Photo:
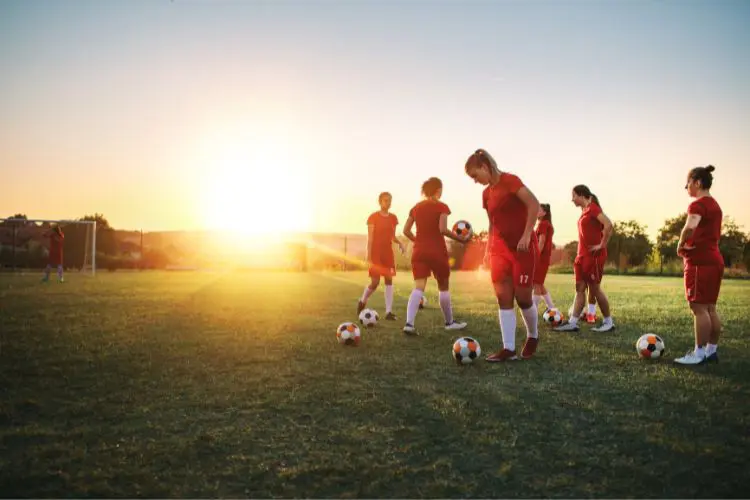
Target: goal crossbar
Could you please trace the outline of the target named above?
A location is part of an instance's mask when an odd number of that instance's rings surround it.
[[[91,260],[92,275],[96,275],[96,228],[97,222],[95,221],[68,219],[59,219],[55,220],[51,219],[34,219],[12,218],[0,218],[0,222],[5,222],[16,223],[21,225],[31,223],[54,223],[59,225],[66,224],[77,224],[92,225],[92,251]]]

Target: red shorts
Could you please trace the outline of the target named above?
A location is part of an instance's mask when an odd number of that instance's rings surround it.
[[[532,248],[525,252],[509,250],[507,251],[490,255],[491,278],[493,283],[504,281],[507,277],[512,277],[514,287],[531,287],[534,282],[535,270],[537,265],[538,255],[536,251]]]
[[[684,271],[684,278],[686,297],[689,303],[706,304],[716,304],[718,299],[722,279],[724,271],[724,267],[719,265],[700,265],[686,264]]]
[[[450,275],[450,270],[449,257],[445,255],[413,254],[412,259],[412,269],[414,280],[429,278],[432,274],[439,281],[444,281],[448,279]]]
[[[396,272],[393,252],[392,251],[388,253],[377,253],[372,256],[372,263],[369,269],[369,277],[391,277],[395,276]]]
[[[56,254],[52,253],[54,254],[50,254],[48,260],[48,264],[52,266],[58,266],[63,264],[63,258],[62,254]]]
[[[603,277],[604,265],[606,261],[606,254],[602,254],[594,256],[589,255],[576,257],[574,265],[575,282],[584,282],[588,284],[600,284]]]
[[[534,276],[533,283],[537,285],[544,285],[548,271],[550,263],[549,258],[545,259],[540,259],[534,272]]]

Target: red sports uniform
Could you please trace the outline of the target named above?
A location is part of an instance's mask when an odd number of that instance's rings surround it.
[[[535,231],[538,241],[540,241],[542,235],[545,237],[544,247],[540,248],[538,264],[534,274],[534,284],[543,285],[544,284],[550,263],[552,248],[553,247],[552,240],[554,229],[550,221],[546,220],[541,220],[538,224]]]
[[[440,231],[439,223],[441,215],[451,213],[449,207],[442,202],[431,200],[424,200],[413,207],[409,213],[416,223],[416,234],[412,256],[412,268],[414,280],[427,278],[432,274],[439,282],[448,279],[450,275],[449,255],[444,237]]]
[[[63,264],[63,248],[64,236],[61,232],[59,235],[55,231],[50,237],[49,257],[48,262],[51,266],[58,266]]]
[[[607,249],[604,248],[595,253],[590,250],[591,246],[597,245],[602,242],[604,225],[596,218],[603,212],[598,204],[592,202],[583,211],[578,221],[578,228],[579,238],[577,255],[574,264],[575,282],[584,282],[590,284],[601,284],[605,264],[607,257]]]
[[[691,203],[688,208],[688,214],[700,215],[701,219],[696,228],[688,245],[696,248],[686,251],[684,273],[685,288],[687,300],[692,303],[705,304],[716,304],[718,298],[724,270],[724,260],[718,248],[723,215],[721,208],[713,197],[702,197]]]
[[[524,202],[516,195],[524,185],[516,175],[502,172],[498,183],[485,189],[483,193],[483,207],[488,213],[491,229],[489,237],[491,273],[493,283],[501,281],[511,275],[515,286],[520,287],[531,287],[534,281],[535,270],[539,255],[536,235],[532,232],[528,251],[517,251],[517,245],[524,232],[528,216],[528,210]]]
[[[393,214],[383,215],[379,212],[375,212],[369,216],[367,222],[368,226],[373,225],[373,238],[371,250],[371,265],[369,269],[369,274],[372,278],[380,276],[391,277],[396,275],[394,254],[392,245],[398,223],[397,217]]]

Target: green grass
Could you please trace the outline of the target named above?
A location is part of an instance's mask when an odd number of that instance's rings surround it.
[[[355,304],[367,279],[364,273],[290,274],[268,272],[231,275],[199,273],[102,274],[94,279],[71,275],[67,284],[38,285],[38,276],[0,276],[0,496],[13,497],[746,497],[750,491],[750,360],[750,282],[724,281],[719,309],[725,323],[719,365],[679,368],[668,361],[639,361],[632,344],[643,331],[664,336],[670,360],[692,346],[691,322],[679,278],[606,277],[605,281],[618,327],[613,334],[555,334],[543,329],[539,353],[533,360],[497,365],[455,366],[449,357],[453,336],[443,330],[433,282],[427,296],[432,306],[418,315],[421,338],[403,338],[400,321],[365,331],[359,348],[338,346],[334,332],[338,323],[354,319]],[[469,321],[468,335],[476,336],[486,353],[496,348],[500,338],[490,284],[473,274],[454,275],[453,296],[457,318]],[[572,299],[571,276],[552,275],[548,287],[565,312]],[[396,285],[396,311],[402,318],[410,285],[408,273],[400,273]],[[382,313],[384,297],[379,289],[370,304]]]

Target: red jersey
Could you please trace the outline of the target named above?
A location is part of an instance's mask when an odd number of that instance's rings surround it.
[[[60,233],[59,236],[57,233],[53,233],[50,237],[49,260],[57,264],[61,264],[63,259],[63,250],[64,234]]]
[[[449,207],[445,204],[441,202],[432,200],[423,200],[412,208],[409,215],[415,220],[416,226],[416,235],[413,253],[425,253],[443,255],[448,255],[447,247],[443,236],[440,231],[439,223],[442,213],[447,215],[451,213]]]
[[[599,205],[592,201],[583,211],[578,221],[578,230],[579,234],[578,251],[577,253],[578,257],[592,256],[590,247],[602,243],[604,225],[596,218],[603,213]],[[606,247],[599,253],[606,252]]]
[[[538,241],[543,235],[545,238],[545,242],[544,247],[540,248],[540,260],[543,261],[551,259],[552,243],[552,238],[554,233],[554,229],[550,221],[546,220],[540,220],[535,231]]]
[[[395,237],[395,233],[398,222],[397,217],[393,214],[384,215],[379,212],[375,212],[368,217],[367,222],[368,226],[374,226],[372,246],[372,254],[380,254],[392,251],[392,242]]]
[[[724,261],[718,246],[720,237],[723,214],[719,205],[713,197],[706,196],[698,199],[691,203],[688,208],[688,214],[700,215],[701,219],[694,231],[689,244],[696,248],[687,252],[685,259],[686,263],[694,265],[724,265]]]
[[[516,195],[524,184],[517,176],[507,173],[501,173],[499,181],[495,185],[489,186],[483,191],[483,208],[487,211],[491,227],[490,244],[494,254],[506,248],[512,251],[516,250],[519,241],[525,230],[528,214],[528,210],[524,202]]]

